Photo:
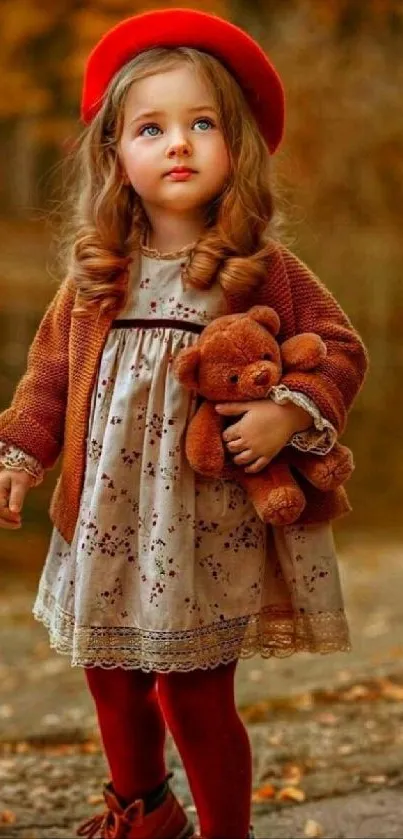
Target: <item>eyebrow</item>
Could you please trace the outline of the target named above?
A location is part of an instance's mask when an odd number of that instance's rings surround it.
[[[131,120],[130,125],[142,119],[160,116],[166,112],[159,110],[152,110],[150,111],[144,111],[139,113],[136,117]],[[199,105],[194,107],[187,109],[189,113],[203,111],[205,112],[208,111],[215,113],[216,109],[210,105]]]

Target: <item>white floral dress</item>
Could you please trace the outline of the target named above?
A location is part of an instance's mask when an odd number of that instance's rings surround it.
[[[54,527],[33,610],[34,616],[48,627],[52,647],[70,656],[72,665],[135,668],[163,671],[213,667],[238,657],[284,655],[300,650],[327,652],[349,648],[349,633],[345,617],[331,524],[267,528],[258,518],[244,491],[235,482],[200,478],[191,470],[184,453],[184,432],[196,406],[195,397],[175,379],[171,363],[181,348],[190,346],[198,339],[197,327],[226,312],[224,298],[218,283],[207,291],[184,288],[180,274],[185,252],[161,256],[144,248],[132,265],[129,301],[112,325],[106,340],[92,396],[87,439],[87,460],[80,509],[71,546]],[[308,447],[329,450],[332,428],[310,404],[316,427]],[[280,402],[287,396],[280,390],[274,395]]]

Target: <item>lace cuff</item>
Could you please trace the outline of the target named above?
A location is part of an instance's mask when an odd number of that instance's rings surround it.
[[[314,426],[303,431],[297,432],[290,439],[289,444],[301,451],[309,452],[313,454],[324,455],[328,453],[332,448],[337,440],[337,432],[333,425],[323,417],[314,402],[304,394],[298,391],[291,390],[285,385],[280,384],[271,388],[267,396],[280,405],[290,401],[307,411],[312,417],[314,421]]]
[[[32,456],[28,454],[14,445],[0,441],[0,466],[9,469],[19,471],[26,471],[33,479],[32,487],[35,487],[42,483],[44,476],[44,469],[41,463]]]

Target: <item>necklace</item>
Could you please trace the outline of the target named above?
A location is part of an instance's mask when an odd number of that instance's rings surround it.
[[[196,241],[184,246],[181,248],[174,251],[162,252],[149,246],[149,228],[145,231],[143,231],[140,241],[140,248],[143,254],[152,258],[161,259],[177,259],[190,253],[195,248]]]

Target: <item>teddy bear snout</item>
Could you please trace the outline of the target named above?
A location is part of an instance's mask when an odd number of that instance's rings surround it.
[[[269,370],[263,370],[255,374],[254,379],[255,384],[260,385],[269,385],[271,382],[271,374]]]

